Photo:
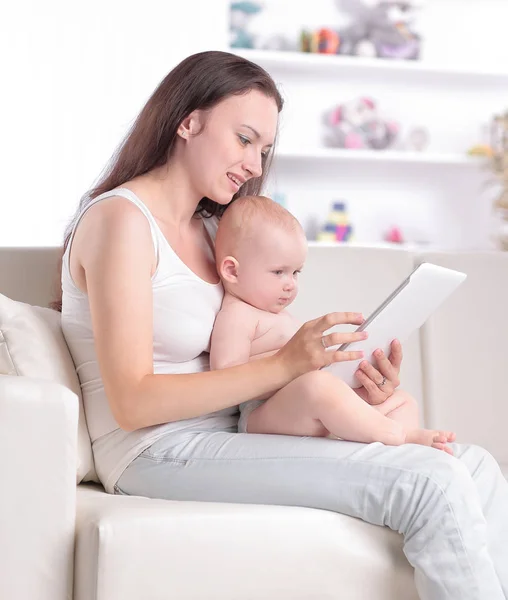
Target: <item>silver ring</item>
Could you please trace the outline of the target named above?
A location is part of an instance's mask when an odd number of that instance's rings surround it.
[[[324,337],[321,337],[321,341],[322,345],[325,350],[327,349],[327,346],[325,344]]]
[[[383,376],[383,379],[381,383],[377,384],[379,386],[377,387],[381,387],[384,386],[387,380],[386,376]]]

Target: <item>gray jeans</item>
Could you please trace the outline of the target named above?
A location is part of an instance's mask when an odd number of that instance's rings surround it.
[[[130,464],[117,483],[116,490],[121,493],[165,499],[302,506],[331,510],[400,532],[404,537],[404,553],[415,570],[415,583],[421,600],[508,600],[508,483],[504,478],[496,461],[487,451],[478,446],[453,444],[454,457],[433,448],[410,444],[394,447],[378,443],[366,444],[319,438],[222,432],[194,432],[161,438]]]

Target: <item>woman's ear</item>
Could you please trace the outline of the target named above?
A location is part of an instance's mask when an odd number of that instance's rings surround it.
[[[221,262],[219,270],[219,274],[223,280],[229,283],[236,283],[238,278],[238,271],[239,263],[235,258],[231,256],[227,256]]]
[[[178,130],[178,134],[182,137],[189,137],[196,134],[200,132],[202,128],[202,116],[201,111],[195,110],[186,117],[180,124]]]

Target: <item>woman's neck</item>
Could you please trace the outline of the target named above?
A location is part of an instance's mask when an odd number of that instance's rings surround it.
[[[153,214],[155,218],[172,228],[183,231],[189,227],[201,198],[192,184],[189,176],[181,163],[173,160],[170,164],[158,167],[147,173],[135,178],[125,185],[137,193]]]

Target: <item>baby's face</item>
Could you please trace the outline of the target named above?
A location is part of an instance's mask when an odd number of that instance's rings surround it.
[[[240,248],[238,257],[239,265],[237,282],[233,293],[246,302],[260,309],[274,313],[279,313],[293,302],[298,292],[298,276],[305,262],[307,251],[307,241],[302,231],[287,231],[283,228],[267,225],[260,229],[258,236],[250,240]]]

